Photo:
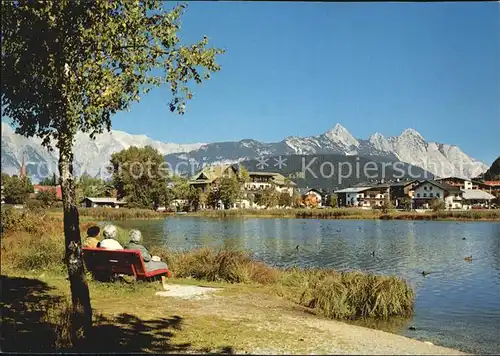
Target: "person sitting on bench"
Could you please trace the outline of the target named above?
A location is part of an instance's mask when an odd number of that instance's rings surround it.
[[[115,225],[106,225],[103,229],[103,235],[104,239],[97,244],[97,248],[102,248],[110,250],[122,250],[123,248],[117,240],[116,241],[118,231]]]
[[[129,237],[130,241],[126,247],[126,249],[135,250],[139,250],[143,259],[145,265],[146,271],[152,271],[160,269],[168,269],[168,265],[164,262],[162,262],[158,256],[152,256],[146,248],[142,245],[140,243],[142,239],[142,233],[138,230],[134,229],[129,232]]]
[[[99,243],[99,239],[96,237],[99,235],[100,231],[100,227],[95,225],[90,227],[87,230],[87,236],[82,245],[87,248],[96,248]]]

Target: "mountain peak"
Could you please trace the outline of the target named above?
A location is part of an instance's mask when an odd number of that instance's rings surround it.
[[[411,128],[404,129],[400,136],[406,136],[406,137],[410,136],[417,137],[423,140],[424,140],[423,136],[417,131],[415,129]]]
[[[337,123],[334,127],[325,133],[325,136],[332,141],[339,143],[341,143],[347,146],[359,146],[359,142],[352,136],[346,128],[341,125],[342,124]]]

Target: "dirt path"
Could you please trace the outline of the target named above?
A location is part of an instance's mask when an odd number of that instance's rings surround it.
[[[307,313],[302,309],[290,302],[263,292],[248,291],[244,293],[231,293],[231,291],[216,291],[205,298],[196,300],[183,300],[173,297],[165,298],[177,307],[184,310],[189,310],[188,318],[220,320],[221,324],[228,323],[227,336],[219,335],[220,340],[231,341],[237,353],[265,354],[426,354],[431,355],[442,354],[455,355],[461,352],[381,331],[324,319]],[[210,338],[211,334],[209,330],[205,337]],[[186,290],[194,290],[191,285]],[[179,291],[183,287],[174,287]],[[233,333],[240,333],[236,337]]]

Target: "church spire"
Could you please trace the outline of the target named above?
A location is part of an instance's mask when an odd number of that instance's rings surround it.
[[[21,179],[25,177],[26,174],[25,167],[24,153],[23,152],[22,158],[20,170],[20,177]]]

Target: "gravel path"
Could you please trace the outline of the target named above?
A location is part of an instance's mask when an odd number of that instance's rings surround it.
[[[234,345],[236,353],[257,354],[352,354],[445,355],[464,355],[460,351],[438,346],[428,342],[421,341],[382,331],[348,324],[342,322],[318,317],[297,309],[296,305],[282,298],[267,294],[239,293],[235,295],[227,295],[223,292],[214,294],[218,289],[205,287],[181,285],[169,285],[170,290],[166,292],[157,292],[158,295],[187,299],[200,298],[204,300],[192,300],[192,311],[200,315],[220,317],[228,321],[243,325],[250,330],[255,330],[248,335],[261,335],[247,338],[241,341],[240,345]],[[262,335],[270,335],[268,339],[261,339]]]
[[[168,290],[164,291],[156,292],[156,296],[169,297],[175,297],[185,299],[203,299],[210,298],[209,294],[218,291],[219,289],[209,287],[205,287],[193,285],[188,285],[168,284]]]

